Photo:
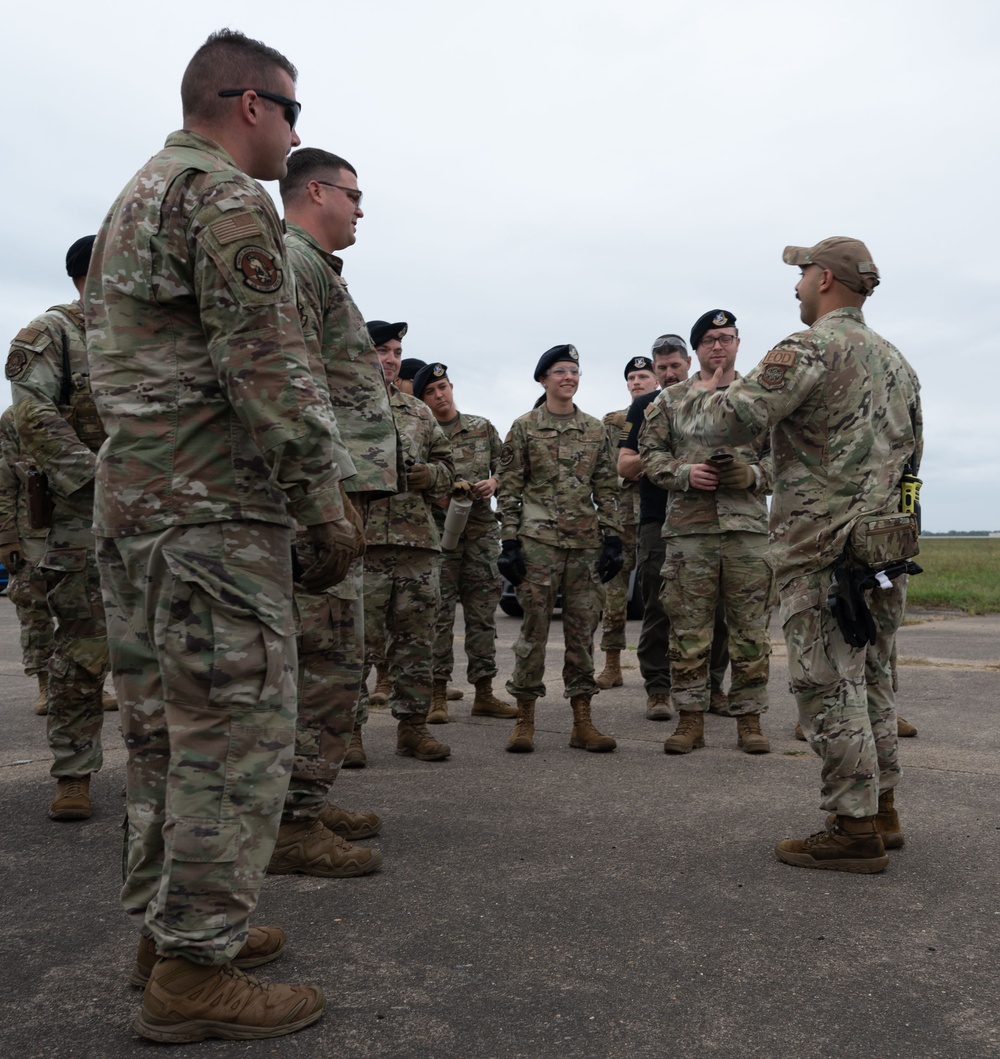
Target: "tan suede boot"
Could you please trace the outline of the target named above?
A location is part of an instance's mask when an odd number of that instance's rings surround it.
[[[203,966],[178,958],[161,957],[154,966],[144,991],[142,1008],[132,1027],[135,1033],[152,1040],[174,1043],[194,1042],[210,1038],[245,1040],[272,1038],[294,1032],[318,1020],[325,1006],[324,992],[317,986],[294,986],[265,984],[228,963],[216,966]]]
[[[623,686],[623,676],[620,666],[620,650],[609,650],[605,652],[606,660],[604,670],[597,676],[596,681],[598,687],[605,690],[615,687]]]
[[[92,813],[92,805],[89,793],[90,775],[82,777],[65,777],[57,779],[57,791],[48,811],[48,818],[59,821],[77,821],[89,818]]]
[[[882,840],[885,850],[901,848],[905,842],[898,813],[894,807],[894,789],[889,789],[879,794],[877,813],[875,817],[875,827]],[[827,828],[831,829],[836,825],[837,815],[830,813],[827,818]]]
[[[767,753],[771,750],[768,738],[761,732],[760,716],[751,714],[737,717],[737,730],[738,748],[747,754]]]
[[[428,724],[445,724],[449,722],[446,693],[447,689],[446,681],[435,681],[432,686],[431,706],[426,719]]]
[[[727,693],[720,688],[712,688],[710,694],[710,703],[708,709],[712,713],[723,716],[727,716],[729,703]]]
[[[101,696],[102,709],[106,712],[113,712],[119,710],[119,705],[115,694],[106,691],[102,689]]]
[[[48,711],[47,702],[48,678],[45,670],[37,672],[38,694],[32,705],[33,712],[37,715],[46,715]]]
[[[341,767],[349,769],[364,768],[368,762],[362,739],[362,725],[355,725]]]
[[[446,697],[448,701],[454,701],[461,700],[464,696],[464,690],[449,686],[446,692]]]
[[[517,721],[506,746],[506,751],[514,753],[524,753],[533,751],[535,698],[517,701]]]
[[[318,818],[326,828],[350,842],[373,837],[381,831],[382,819],[373,811],[354,813],[327,802],[320,811]]]
[[[681,711],[678,725],[674,732],[664,743],[664,753],[687,753],[705,746],[704,733],[704,713],[700,711]]]
[[[249,928],[247,940],[232,961],[233,966],[245,970],[268,963],[278,958],[282,953],[286,943],[286,936],[280,928],[271,926]],[[144,935],[140,935],[135,964],[129,977],[129,984],[139,987],[144,987],[158,959],[154,940]]]
[[[919,734],[917,728],[900,716],[897,716],[897,737],[906,738],[916,737]]]
[[[369,696],[369,703],[373,706],[383,706],[387,704],[391,693],[391,685],[387,666],[383,665],[376,667],[376,682],[372,691]]]
[[[874,815],[858,819],[838,815],[832,828],[815,833],[805,840],[785,839],[774,848],[780,861],[794,866],[868,874],[882,871],[889,864],[882,840],[876,829]]]
[[[668,720],[674,717],[674,711],[671,705],[669,693],[652,693],[647,698],[645,717],[650,720]]]
[[[485,677],[475,682],[475,696],[471,710],[471,716],[487,716],[501,718],[512,718],[518,715],[517,708],[498,699],[493,692],[493,682],[491,677]]]
[[[414,714],[399,720],[397,728],[397,756],[411,756],[423,761],[438,761],[446,759],[450,754],[450,747],[437,741],[426,728],[426,714]]]
[[[571,699],[571,706],[573,713],[573,725],[571,733],[570,744],[571,748],[578,748],[593,752],[609,752],[616,749],[617,744],[613,737],[603,735],[593,724],[591,718],[591,701],[589,697],[583,696],[576,696]]]
[[[318,818],[281,822],[273,853],[266,870],[271,874],[290,874],[297,873],[326,878],[344,878],[360,876],[375,871],[381,866],[382,856],[379,851],[350,844],[338,835],[327,829]]]

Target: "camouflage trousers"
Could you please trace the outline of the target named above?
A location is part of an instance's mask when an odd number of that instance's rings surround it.
[[[48,549],[38,566],[46,578],[48,608],[55,622],[51,653],[48,661],[47,740],[54,759],[49,773],[55,778],[87,776],[99,770],[103,762],[101,739],[104,717],[102,694],[109,663],[106,622],[96,557],[93,548],[60,547]]]
[[[389,704],[393,716],[399,719],[413,715],[426,715],[430,708],[433,665],[434,619],[440,607],[440,553],[427,549],[391,545],[369,546],[364,558],[364,666],[361,695],[357,713],[357,724],[365,724],[368,716],[368,697],[365,685],[373,665],[384,659],[388,667],[391,689]]]
[[[21,541],[23,560],[17,571],[10,571],[8,595],[16,610],[20,626],[20,643],[22,651],[22,663],[26,675],[32,676],[47,669],[48,661],[52,651],[54,632],[54,623],[47,599],[47,585],[45,573],[38,565],[45,552],[44,540],[28,538]]]
[[[664,582],[662,572],[666,556],[666,541],[662,535],[662,523],[649,522],[639,525],[637,557],[637,585],[642,595],[644,612],[637,650],[637,659],[647,695],[668,694],[670,690],[670,672],[669,643],[670,623],[662,599]],[[720,597],[716,611],[709,665],[710,684],[713,691],[721,690],[729,664],[728,641],[724,602]]]
[[[631,573],[636,568],[637,528],[634,523],[629,523],[624,526],[621,538],[624,561],[621,571],[609,582],[605,585],[605,600],[600,647],[602,651],[616,650],[620,651],[626,649],[626,629],[628,592]]]
[[[323,807],[342,763],[354,725],[360,691],[363,662],[362,559],[353,564],[349,577],[331,591],[314,595],[295,585],[294,601],[300,629],[298,640],[298,706],[296,723],[294,764],[284,807],[283,820],[314,818]]]
[[[905,603],[905,577],[890,590],[874,590],[869,606],[876,624],[876,644],[863,651],[848,646],[826,602],[831,576],[831,567],[816,574],[794,580],[781,591],[791,690],[797,699],[800,722],[810,744],[822,760],[821,810],[847,816],[860,817],[875,815],[879,793],[895,786],[902,775],[898,759],[895,701],[891,683],[890,655]]]
[[[456,549],[442,551],[440,583],[441,602],[436,625],[433,653],[433,676],[435,681],[450,681],[454,666],[454,630],[457,602],[462,604],[465,629],[465,651],[467,659],[467,680],[474,685],[479,679],[496,677],[496,609],[501,595],[502,585],[496,562],[499,551],[499,533],[496,531],[474,539],[461,538]]]
[[[293,760],[297,666],[289,529],[274,525],[248,521],[174,527],[162,532],[97,542],[107,612],[112,668],[128,755],[126,876],[121,897],[126,912],[142,920],[160,952],[211,966],[231,959],[247,939],[249,921],[272,852]]]
[[[604,589],[595,570],[601,549],[567,549],[551,546],[530,538],[520,538],[527,576],[516,589],[517,599],[524,612],[519,635],[513,648],[515,659],[513,674],[506,684],[507,691],[516,699],[537,699],[546,695],[544,679],[546,649],[552,613],[560,590],[562,595],[562,619],[565,647],[563,671],[564,697],[584,696],[589,698],[599,692],[594,678],[593,639],[604,601]]]
[[[773,577],[767,554],[767,539],[765,534],[731,531],[723,533],[668,537],[666,541],[666,556],[662,572],[664,580],[663,604],[670,621],[671,696],[675,708],[684,711],[707,711],[710,701],[709,663],[719,601],[724,607],[728,632],[728,647],[732,675],[727,712],[731,717],[766,712],[770,646],[768,623]]]

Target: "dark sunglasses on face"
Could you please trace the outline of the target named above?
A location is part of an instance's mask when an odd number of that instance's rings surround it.
[[[242,88],[236,89],[222,90],[217,94],[221,97],[234,97],[241,96],[248,91],[253,91],[259,96],[268,100],[281,104],[285,107],[284,116],[291,129],[294,129],[301,110],[301,103],[279,94],[259,89]]]

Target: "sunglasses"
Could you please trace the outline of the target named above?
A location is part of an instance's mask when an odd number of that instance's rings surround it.
[[[301,111],[301,103],[278,94],[259,89],[242,88],[236,89],[222,90],[217,94],[221,97],[236,97],[241,96],[248,91],[253,91],[259,96],[268,100],[281,104],[285,107],[284,116],[291,129],[294,129]]]

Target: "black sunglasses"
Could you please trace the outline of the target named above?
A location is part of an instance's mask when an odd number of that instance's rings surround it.
[[[259,96],[285,106],[284,117],[293,130],[301,111],[301,103],[278,94],[259,89],[242,88],[236,89],[222,90],[217,94],[221,97],[234,97],[241,96],[248,91],[254,91]]]

